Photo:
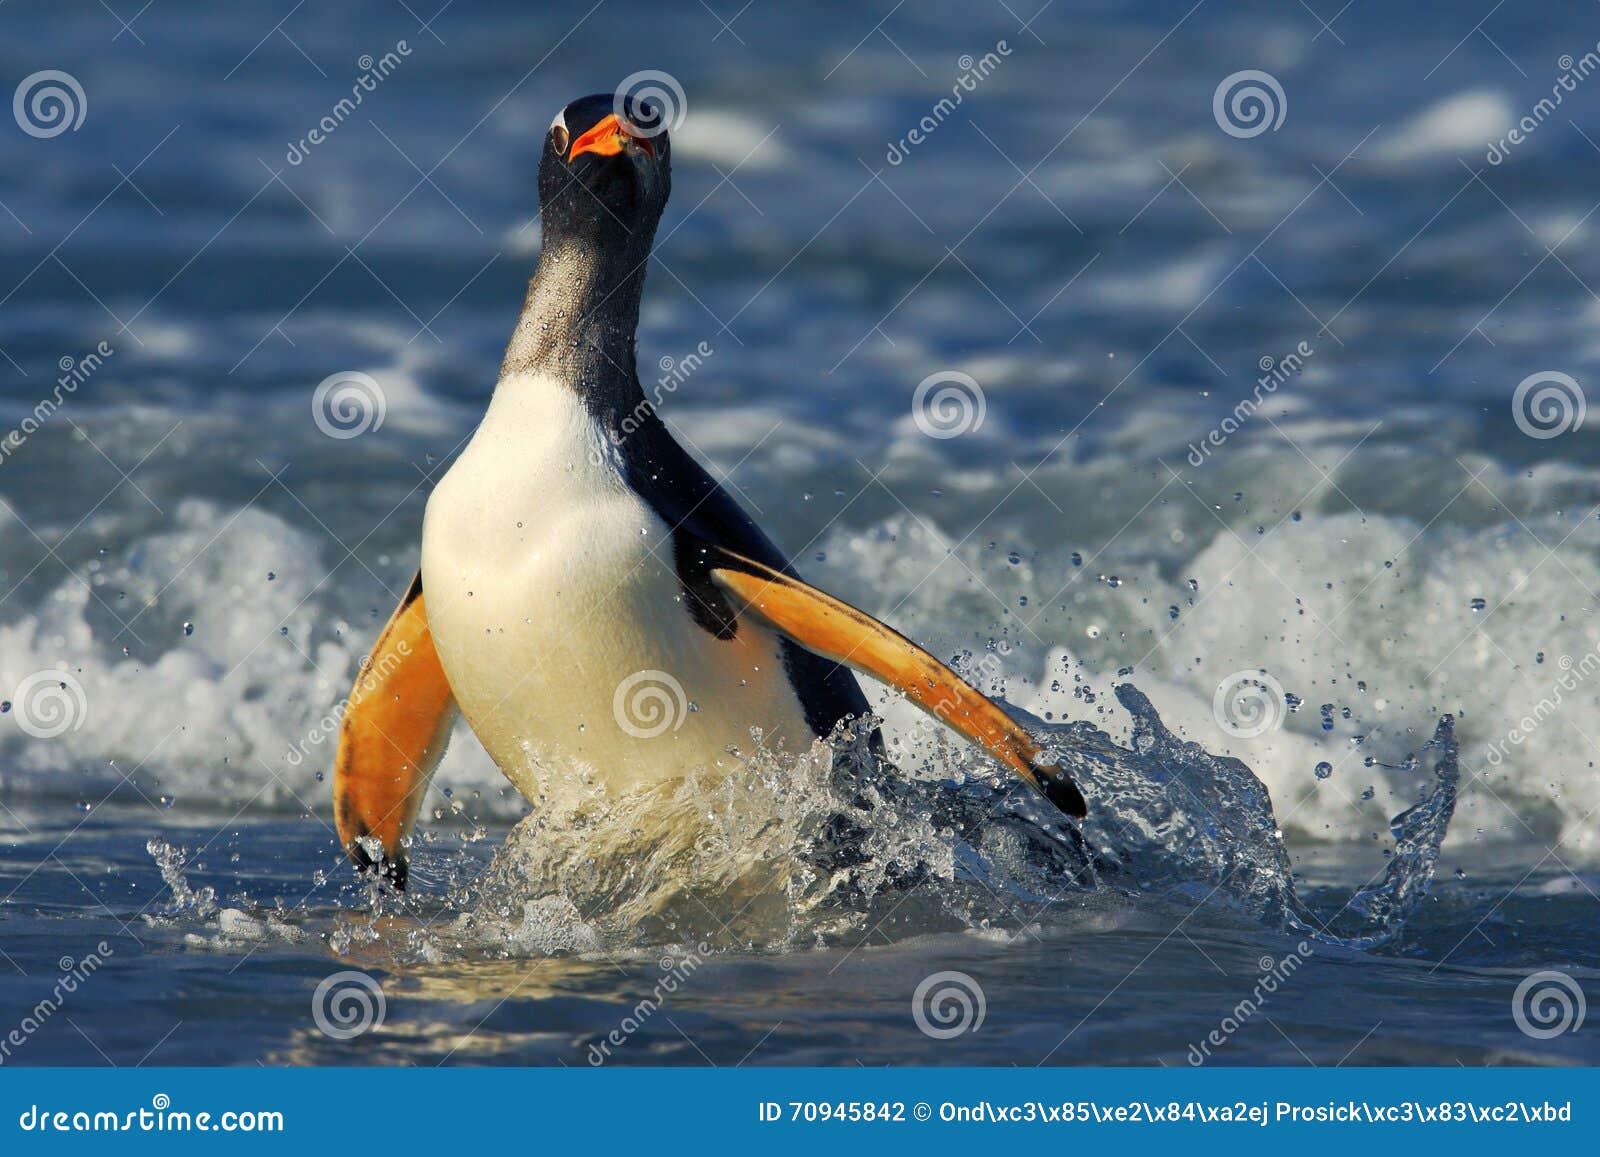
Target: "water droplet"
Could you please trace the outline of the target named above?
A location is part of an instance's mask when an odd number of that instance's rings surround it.
[[[275,572],[269,571],[266,577],[268,582],[276,581],[276,576]]]
[[[1297,510],[1292,512],[1291,517],[1292,521],[1297,523],[1302,521],[1302,512]]]
[[[187,637],[192,635],[194,631],[193,622],[185,621],[182,626],[183,634]]]
[[[1326,761],[1322,761],[1317,763],[1314,769],[1314,774],[1318,780],[1325,780],[1332,776],[1333,770],[1332,764]]]
[[[1022,557],[1017,551],[1011,551],[1008,555],[1008,562],[1014,566],[1020,564]]]
[[[1071,562],[1074,567],[1081,567],[1083,560],[1081,553],[1074,551],[1071,554]]]
[[[1374,798],[1375,794],[1375,787],[1370,785],[1361,793],[1360,798],[1364,801],[1368,801]]]
[[[1193,593],[1198,592],[1199,587],[1198,580],[1191,578],[1186,581],[1187,588]]]
[[[1473,597],[1470,602],[1470,609],[1475,613],[1479,613],[1486,609],[1487,604],[1485,599],[1481,597]]]
[[[1180,608],[1175,604],[1168,607],[1169,619],[1176,620],[1180,615]]]

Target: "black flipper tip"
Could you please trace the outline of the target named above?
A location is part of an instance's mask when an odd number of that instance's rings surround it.
[[[1050,765],[1035,765],[1039,784],[1046,798],[1064,813],[1079,820],[1087,817],[1087,803],[1081,792],[1071,779],[1057,767]]]
[[[408,881],[408,863],[402,854],[392,858],[386,855],[375,860],[360,841],[354,841],[348,848],[349,859],[362,876],[376,875],[391,885],[398,892],[405,892]]]

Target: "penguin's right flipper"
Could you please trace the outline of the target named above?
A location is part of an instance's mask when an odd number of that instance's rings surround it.
[[[752,614],[816,654],[853,668],[902,690],[917,707],[981,746],[1036,787],[1064,813],[1081,818],[1087,814],[1087,805],[1077,786],[1059,767],[1046,761],[1043,753],[1023,727],[939,660],[887,625],[794,577],[725,549],[710,548],[710,580],[737,601],[735,615]]]
[[[377,869],[401,891],[406,887],[407,865],[403,842],[413,825],[432,774],[444,750],[457,710],[429,630],[419,572],[358,673],[343,715],[334,776],[335,817],[340,841],[357,868]],[[379,855],[371,844],[374,840],[382,847]]]

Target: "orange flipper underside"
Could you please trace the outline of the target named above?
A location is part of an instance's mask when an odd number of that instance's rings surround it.
[[[357,866],[370,867],[377,861],[384,874],[399,887],[405,887],[407,862],[401,845],[417,816],[429,779],[443,751],[455,713],[451,691],[433,645],[419,583],[413,583],[412,592],[392,616],[357,677],[343,716],[334,777],[335,816],[340,840]],[[381,841],[381,862],[362,842]]]
[[[1059,768],[1044,761],[1040,748],[1017,722],[941,662],[896,631],[855,608],[792,577],[728,551],[729,565],[712,569],[711,578],[745,605],[742,610],[751,612],[814,653],[849,666],[901,690],[921,709],[988,751],[1035,786],[1061,810],[1076,817],[1086,816],[1086,805],[1079,790]]]

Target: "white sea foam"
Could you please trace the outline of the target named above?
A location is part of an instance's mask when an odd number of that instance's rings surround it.
[[[1406,120],[1375,142],[1370,154],[1374,159],[1391,163],[1404,163],[1465,154],[1480,154],[1487,143],[1499,137],[1515,116],[1510,101],[1502,94],[1494,90],[1476,89],[1459,93],[1439,101]]]
[[[1563,853],[1596,854],[1591,815],[1600,798],[1591,767],[1600,676],[1560,690],[1558,711],[1540,710],[1566,672],[1600,647],[1600,628],[1580,612],[1600,582],[1600,526],[1556,516],[1471,527],[1378,516],[1312,514],[1258,540],[1215,527],[1176,546],[1162,526],[1140,528],[1114,588],[1068,560],[1069,544],[1041,543],[1011,566],[988,534],[958,542],[940,530],[934,513],[893,515],[865,531],[830,530],[804,562],[807,574],[950,656],[1005,639],[995,690],[1038,715],[1125,725],[1106,693],[1125,664],[1180,735],[1244,759],[1274,791],[1282,821],[1312,838],[1365,840],[1422,785],[1417,771],[1388,769],[1419,749],[1441,712],[1459,712],[1464,784],[1457,841],[1561,837]],[[127,773],[182,802],[326,810],[333,739],[294,750],[339,701],[378,623],[351,605],[332,550],[268,511],[188,499],[157,533],[105,529],[101,540],[120,544],[72,576],[13,597],[0,628],[0,690],[6,698],[39,671],[64,671],[83,688],[84,713],[62,735],[40,740],[22,729],[17,709],[0,716],[4,785],[13,794],[93,798]],[[1211,710],[1215,687],[1229,673],[1262,668],[1305,704],[1281,729],[1247,741],[1219,731]],[[521,808],[469,734],[461,733],[446,758],[438,785],[482,793],[482,812],[515,815]],[[941,732],[906,706],[880,695],[901,751],[920,761],[940,751]],[[1557,492],[1583,481],[1570,471],[1546,470],[1541,483]],[[1092,704],[1075,694],[1074,674],[1098,693]],[[1321,704],[1333,704],[1332,730],[1319,727]],[[1335,771],[1320,781],[1311,770],[1325,760]],[[1561,549],[1550,560],[1530,535]],[[1516,481],[1488,474],[1499,493]]]

